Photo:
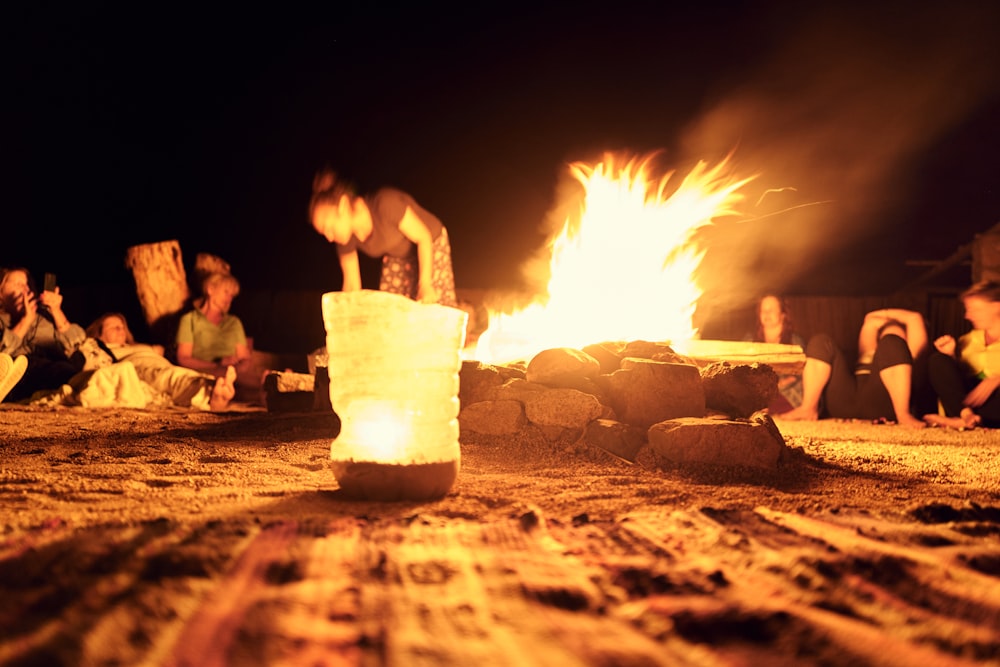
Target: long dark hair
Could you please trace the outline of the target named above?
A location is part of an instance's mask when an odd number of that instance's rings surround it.
[[[765,342],[766,338],[760,316],[760,311],[761,305],[766,298],[773,298],[779,303],[779,310],[782,315],[782,324],[781,333],[779,341],[782,344],[793,344],[794,324],[792,316],[785,299],[775,294],[766,294],[758,298],[756,312],[756,331],[755,335],[758,342]]]

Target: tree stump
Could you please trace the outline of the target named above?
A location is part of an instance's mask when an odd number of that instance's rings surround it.
[[[178,240],[131,246],[126,256],[126,265],[132,272],[136,285],[137,295],[143,310],[153,341],[169,348],[173,345],[177,322],[188,301],[190,294]]]

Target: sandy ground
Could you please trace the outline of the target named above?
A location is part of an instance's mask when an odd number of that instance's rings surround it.
[[[280,414],[240,408],[224,414],[3,406],[0,419],[0,665],[199,664],[370,664],[487,665],[1000,664],[1000,431],[905,430],[895,426],[830,421],[778,424],[794,456],[775,471],[704,469],[645,470],[577,442],[552,443],[529,431],[516,438],[462,437],[462,470],[448,495],[432,502],[366,503],[342,498],[327,463],[336,418],[328,414]]]

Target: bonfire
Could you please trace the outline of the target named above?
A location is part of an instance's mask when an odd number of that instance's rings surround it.
[[[755,178],[733,175],[729,156],[712,167],[702,160],[678,184],[673,171],[656,179],[651,172],[655,154],[627,159],[608,154],[595,165],[576,163],[570,165],[571,174],[583,187],[584,196],[546,246],[549,255],[547,287],[526,306],[512,311],[490,311],[489,327],[480,337],[473,357],[483,362],[502,363],[529,358],[541,350],[554,347],[579,347],[603,341],[649,340],[667,342],[683,351],[686,342],[699,336],[692,319],[702,291],[695,276],[706,250],[697,243],[697,231],[722,219],[738,216],[742,200],[741,188]]]

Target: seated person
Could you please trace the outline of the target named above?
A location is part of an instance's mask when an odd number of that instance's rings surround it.
[[[208,275],[202,285],[203,297],[196,302],[194,308],[181,316],[176,335],[176,351],[177,363],[181,366],[219,377],[227,376],[229,367],[235,368],[237,375],[236,384],[239,400],[250,402],[261,402],[261,389],[264,370],[253,365],[251,352],[242,322],[239,318],[229,312],[233,299],[239,294],[240,286],[236,278],[228,273],[216,272]]]
[[[128,362],[133,365],[139,378],[157,391],[169,396],[174,405],[216,411],[225,410],[235,395],[236,369],[230,365],[221,377],[174,365],[163,356],[163,347],[136,343],[123,315],[119,313],[106,313],[93,322],[87,329],[87,334],[101,343],[113,362]]]
[[[926,414],[923,419],[929,424],[959,428],[972,428],[979,424],[991,428],[1000,427],[1000,364],[1000,283],[992,281],[980,281],[959,295],[964,305],[965,317],[972,325],[972,329],[957,340],[949,334],[934,340],[934,350],[928,360],[928,370],[931,382],[944,414]]]
[[[816,420],[822,415],[837,418],[893,421],[910,428],[922,428],[926,424],[911,413],[911,406],[914,360],[922,356],[928,345],[926,329],[922,315],[913,311],[888,308],[866,313],[859,335],[857,364],[852,369],[829,335],[821,334],[812,337],[806,347],[806,361],[803,371],[803,402],[799,407],[774,417],[786,420]]]
[[[70,360],[70,356],[86,338],[83,328],[69,321],[62,309],[63,298],[58,287],[36,295],[31,276],[26,268],[16,267],[0,270],[0,351],[14,358],[24,355],[28,362],[23,374],[4,399],[13,402],[28,398],[37,391],[58,389],[83,368],[80,364]]]
[[[805,340],[795,331],[791,316],[785,301],[776,295],[767,294],[760,298],[757,308],[757,327],[743,337],[744,342],[760,342],[776,344],[795,345],[805,348]],[[767,408],[771,414],[786,412],[802,404],[802,381],[801,376],[793,374],[779,375],[778,384],[779,394]]]

